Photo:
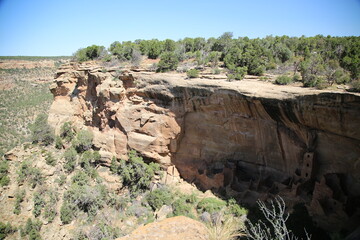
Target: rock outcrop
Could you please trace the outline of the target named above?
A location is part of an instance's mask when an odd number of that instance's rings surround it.
[[[151,223],[137,229],[129,235],[116,239],[119,240],[141,240],[145,239],[160,240],[175,240],[179,239],[196,240],[207,240],[207,230],[204,224],[190,218],[182,216],[178,216],[176,217],[168,218],[158,222]]]
[[[50,111],[49,122],[58,130],[65,121],[71,121],[79,128],[87,128],[94,132],[95,139],[94,145],[106,156],[126,157],[127,149],[135,149],[147,159],[159,162],[165,167],[175,165],[183,178],[203,189],[211,189],[218,192],[231,194],[242,202],[253,203],[259,198],[263,199],[278,194],[283,196],[290,207],[298,202],[306,204],[310,213],[321,227],[333,230],[352,227],[350,223],[360,214],[360,94],[314,90],[297,87],[279,86],[254,80],[231,82],[223,80],[186,79],[184,74],[161,74],[104,69],[91,63],[81,65],[74,63],[60,67],[50,91],[54,94],[54,102]]]

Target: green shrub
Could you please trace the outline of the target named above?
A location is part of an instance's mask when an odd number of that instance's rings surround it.
[[[53,156],[51,152],[47,152],[45,159],[47,164],[51,166],[55,166],[56,164],[56,160]]]
[[[119,196],[116,194],[111,194],[109,198],[109,205],[116,209],[117,210],[125,210],[125,209],[128,205],[129,201],[130,203],[130,198],[126,196]]]
[[[292,78],[292,81],[295,82],[301,81],[301,76],[299,74],[295,74]]]
[[[321,76],[313,75],[309,75],[307,78],[303,79],[304,88],[305,87],[314,87],[321,88],[322,84],[325,82],[323,77]]]
[[[230,80],[242,80],[247,73],[247,67],[237,67],[235,68],[231,68],[233,69],[229,71],[231,72],[227,75],[229,81]]]
[[[102,46],[92,45],[91,46],[87,46],[89,47],[79,49],[78,51],[74,53],[74,59],[80,62],[97,59],[97,58],[101,57],[102,52],[106,49]]]
[[[98,179],[99,176],[98,173],[94,167],[98,164],[99,164],[101,156],[100,155],[98,151],[85,151],[82,155],[79,161],[79,165],[84,169],[87,175],[93,179]]]
[[[63,139],[67,142],[71,142],[75,136],[75,133],[72,126],[71,122],[66,122],[61,126],[60,133],[60,137]]]
[[[76,184],[80,186],[84,186],[88,184],[90,180],[88,175],[84,172],[82,171],[78,171],[72,178],[71,180],[73,184]]]
[[[34,123],[29,126],[29,127],[31,131],[31,139],[33,143],[38,143],[44,145],[48,145],[54,142],[55,136],[53,132],[53,130],[47,122],[47,115],[45,114],[39,114],[36,118]]]
[[[26,179],[29,184],[30,184],[32,188],[35,188],[38,184],[40,185],[43,183],[44,179],[41,173],[40,169],[32,167],[30,163],[26,161],[24,161],[20,166],[19,170],[17,171],[18,175],[18,177],[17,179],[19,184],[22,184]]]
[[[11,224],[10,223],[6,223],[6,224],[2,222],[0,222],[0,240],[2,240],[6,238],[7,236],[8,235],[16,232],[17,229],[15,227],[11,226]]]
[[[252,75],[260,76],[264,74],[265,70],[265,66],[263,65],[259,65],[255,67],[249,67],[248,69],[248,73]]]
[[[347,72],[346,72],[341,68],[337,69],[333,74],[333,78],[334,78],[336,83],[339,84],[345,84],[349,82],[350,82],[351,78],[350,79],[350,74]]]
[[[258,78],[260,79],[258,80],[263,81],[268,81],[270,78],[267,76],[262,76]]]
[[[235,75],[230,73],[228,74],[227,75],[227,80],[230,81],[235,79]]]
[[[281,85],[287,85],[291,83],[293,82],[291,81],[293,81],[291,77],[284,75],[280,75],[282,76],[278,76],[275,81],[276,84]]]
[[[47,194],[48,199],[45,204],[44,208],[44,212],[43,217],[49,222],[53,222],[54,219],[57,214],[56,209],[56,205],[58,201],[58,197],[56,193],[57,192],[51,191],[50,190]]]
[[[158,67],[157,71],[160,72],[165,72],[175,70],[177,67],[179,62],[178,58],[174,52],[164,52],[161,56],[160,60],[158,64]]]
[[[75,148],[78,153],[83,152],[88,150],[91,149],[92,145],[93,136],[92,132],[91,132],[87,130],[80,130],[77,134],[75,138],[72,142],[73,147]]]
[[[207,59],[208,62],[210,62],[212,67],[216,67],[218,64],[221,54],[221,52],[213,51],[211,51],[208,56]]]
[[[164,205],[170,205],[173,199],[173,196],[171,191],[167,188],[159,188],[161,189],[156,189],[148,194],[146,197],[147,203],[151,206],[154,211],[161,208]]]
[[[88,61],[89,59],[86,54],[86,50],[85,48],[81,48],[77,50],[74,54],[74,59],[80,62]]]
[[[266,70],[276,69],[277,66],[275,62],[268,62],[270,63],[266,64]]]
[[[247,210],[244,208],[240,207],[237,203],[235,199],[229,199],[227,203],[227,214],[231,214],[235,216],[235,217],[239,217],[243,215],[247,215]]]
[[[191,193],[193,194],[184,195],[184,197],[187,203],[196,204],[197,204],[198,200],[198,198],[196,194],[195,193]]]
[[[69,148],[65,151],[64,156],[66,163],[65,161],[64,168],[65,168],[67,172],[72,172],[75,168],[76,164],[77,154],[76,150],[72,147],[70,148]]]
[[[218,212],[225,207],[226,207],[226,202],[222,200],[215,198],[204,198],[198,203],[197,208],[199,212],[209,212],[210,214],[213,213]]]
[[[187,76],[190,78],[195,78],[199,77],[199,71],[196,69],[191,69],[187,71]]]
[[[356,79],[358,80],[353,80],[351,83],[352,90],[356,92],[360,92],[360,79]]]
[[[64,185],[66,183],[67,175],[63,174],[62,173],[56,181],[59,185],[60,186]]]
[[[60,212],[60,219],[63,224],[68,224],[72,221],[75,216],[75,212],[74,206],[73,206],[68,203],[64,203],[61,207]]]
[[[34,204],[33,213],[35,217],[37,217],[41,215],[41,211],[42,209],[45,205],[45,201],[43,197],[43,193],[36,192],[33,197]]]
[[[73,179],[74,181],[70,188],[64,193],[63,202],[60,212],[60,218],[63,223],[66,224],[70,223],[75,216],[81,211],[85,213],[90,217],[94,217],[97,213],[99,209],[103,208],[108,202],[108,193],[105,187],[98,184],[94,186],[91,186],[84,184],[82,176],[77,178]]]
[[[236,67],[234,73],[234,79],[237,80],[242,80],[247,73],[247,69],[248,71],[247,67]]]
[[[221,73],[221,70],[218,68],[214,68],[212,72],[213,72],[213,74],[217,75]]]
[[[8,175],[9,171],[8,173],[9,167],[8,162],[5,160],[1,160],[0,163],[0,186],[5,186],[9,184],[10,180],[9,176]]]
[[[93,166],[95,166],[98,164],[99,164],[101,157],[98,151],[90,151],[88,150],[83,153],[80,159],[79,163],[81,167],[87,170],[88,169]]]
[[[193,211],[194,210],[193,205],[187,202],[186,198],[182,197],[181,197],[177,199],[172,203],[173,211],[173,215],[176,216],[186,216],[191,218],[195,218]]]
[[[110,170],[112,173],[116,173],[118,172],[119,164],[119,163],[116,157],[114,156],[113,156],[111,161]]]
[[[29,217],[24,228],[21,228],[21,232],[20,230],[21,237],[29,236],[29,240],[40,240],[42,239],[39,232],[40,232],[42,226],[42,222],[36,218],[33,222]]]
[[[146,48],[147,52],[148,58],[153,59],[155,59],[159,57],[162,52],[162,44],[159,40],[155,39],[151,40],[149,40]]]
[[[135,195],[144,190],[148,189],[150,185],[152,179],[155,174],[160,168],[158,164],[154,163],[146,164],[140,156],[133,150],[128,152],[129,161],[121,160],[120,159],[120,163],[116,166],[116,173],[120,175],[123,181],[123,185],[129,188],[131,194]]]
[[[21,190],[23,191],[17,191],[15,195],[15,204],[13,213],[17,215],[19,215],[21,212],[21,202],[23,202],[26,194],[25,190]]]
[[[55,139],[55,147],[58,149],[62,149],[63,148],[63,144],[62,140],[60,136],[56,136]]]

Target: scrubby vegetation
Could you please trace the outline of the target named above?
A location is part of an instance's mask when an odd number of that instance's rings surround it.
[[[26,193],[24,189],[22,190],[18,190],[15,195],[15,204],[13,213],[17,215],[19,215],[21,212],[21,205],[20,205],[24,200]]]
[[[95,216],[99,209],[103,208],[108,202],[108,196],[106,188],[102,185],[98,184],[94,185],[90,185],[86,175],[78,171],[79,176],[73,179],[70,189],[64,194],[63,203],[60,211],[60,215],[61,221],[65,224],[69,223],[81,212],[86,213],[90,218]]]
[[[18,172],[17,170],[18,176],[18,178],[17,179],[19,184],[21,184],[25,183],[25,181],[33,188],[34,188],[38,185],[40,185],[43,183],[44,179],[42,175],[41,171],[39,168],[33,167],[31,163],[27,161],[23,161],[19,167]]]
[[[13,233],[16,232],[17,229],[10,224],[11,223],[6,223],[6,224],[2,222],[0,222],[0,240],[2,240],[6,238],[7,236],[8,235]]]
[[[54,142],[55,136],[52,129],[48,123],[47,120],[48,115],[44,114],[39,114],[36,118],[34,123],[30,125],[31,135],[31,139],[33,143],[36,143],[44,145],[48,145]]]
[[[93,45],[91,46],[87,46],[89,47],[79,49],[75,54],[74,52],[74,59],[81,62],[89,60],[92,60],[100,57],[104,57],[105,55],[103,54],[105,50],[105,47],[101,46]]]
[[[121,43],[117,41],[111,44],[107,52],[105,48],[96,46],[97,54],[85,53],[94,51],[95,45],[82,49],[88,59],[98,58],[105,60],[115,58],[121,61],[132,61],[135,55],[138,59],[140,53],[151,59],[161,58],[156,71],[162,72],[176,70],[177,66],[192,59],[194,64],[199,67],[209,66],[207,67],[216,68],[220,64],[227,69],[229,80],[242,80],[246,74],[261,76],[267,72],[283,75],[300,72],[305,87],[313,87],[322,88],[330,86],[334,83],[339,84],[346,84],[360,78],[360,71],[358,65],[360,57],[360,37],[335,37],[318,35],[313,37],[268,36],[261,39],[252,39],[245,37],[233,38],[232,32],[227,32],[216,38],[186,38],[176,41],[168,39],[161,41],[156,39],[146,40],[127,41]],[[287,80],[283,79],[276,82],[280,84],[291,83]],[[358,89],[354,86],[353,90]]]
[[[20,234],[22,238],[26,237],[27,236],[29,240],[40,240],[42,239],[40,233],[41,228],[43,224],[40,220],[37,219],[33,220],[30,217],[27,221],[25,226],[21,228],[20,229]]]
[[[195,78],[199,77],[199,71],[196,69],[191,69],[187,71],[187,76],[190,78]]]
[[[31,132],[29,128],[30,123],[34,122],[34,117],[39,114],[47,112],[53,99],[49,89],[49,84],[47,81],[41,82],[36,81],[40,79],[46,79],[51,80],[55,72],[55,68],[43,67],[28,69],[24,68],[4,69],[0,69],[0,76],[2,80],[0,86],[0,156],[17,145],[30,140]],[[14,119],[16,119],[16,124],[14,123]]]
[[[129,151],[129,159],[126,161],[122,159],[118,164],[115,159],[112,163],[112,171],[120,175],[124,185],[128,187],[132,195],[136,195],[141,192],[149,189],[151,181],[156,172],[160,170],[160,166],[157,164],[152,162],[147,164],[143,161],[142,157],[137,154],[136,151]]]
[[[279,76],[276,78],[275,83],[281,85],[285,85],[289,84],[293,82],[293,79],[291,77],[284,75],[280,75],[282,76]]]
[[[91,132],[87,130],[80,130],[76,135],[72,142],[73,147],[78,151],[76,152],[83,152],[88,150],[91,149],[92,145],[93,136]]]
[[[8,177],[8,172],[9,166],[7,161],[5,160],[0,160],[0,186],[5,186],[9,184],[10,180],[9,175]]]

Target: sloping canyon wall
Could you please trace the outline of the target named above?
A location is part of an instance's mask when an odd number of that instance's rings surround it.
[[[269,196],[282,195],[290,206],[300,202],[304,203],[315,220],[325,229],[353,228],[358,223],[354,220],[360,216],[360,96],[355,94],[337,93],[290,87],[277,87],[271,84],[254,81],[227,82],[223,80],[186,79],[182,74],[160,74],[141,72],[129,72],[110,69],[105,70],[96,65],[71,63],[60,68],[51,89],[55,97],[49,116],[49,122],[59,131],[61,125],[66,121],[72,121],[77,128],[87,128],[94,133],[94,144],[100,151],[104,164],[108,164],[112,156],[126,157],[127,149],[135,149],[147,159],[157,161],[165,167],[175,165],[182,177],[203,189],[211,189],[221,194],[231,194],[241,202],[254,203],[256,199],[265,199]]]

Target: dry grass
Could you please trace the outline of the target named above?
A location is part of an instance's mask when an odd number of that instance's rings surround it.
[[[231,216],[226,218],[226,219],[222,221],[222,217],[219,217],[214,221],[208,224],[207,223],[208,236],[208,240],[234,240],[241,236],[245,236],[246,235],[244,229],[245,229],[244,222],[240,220],[237,218]]]

